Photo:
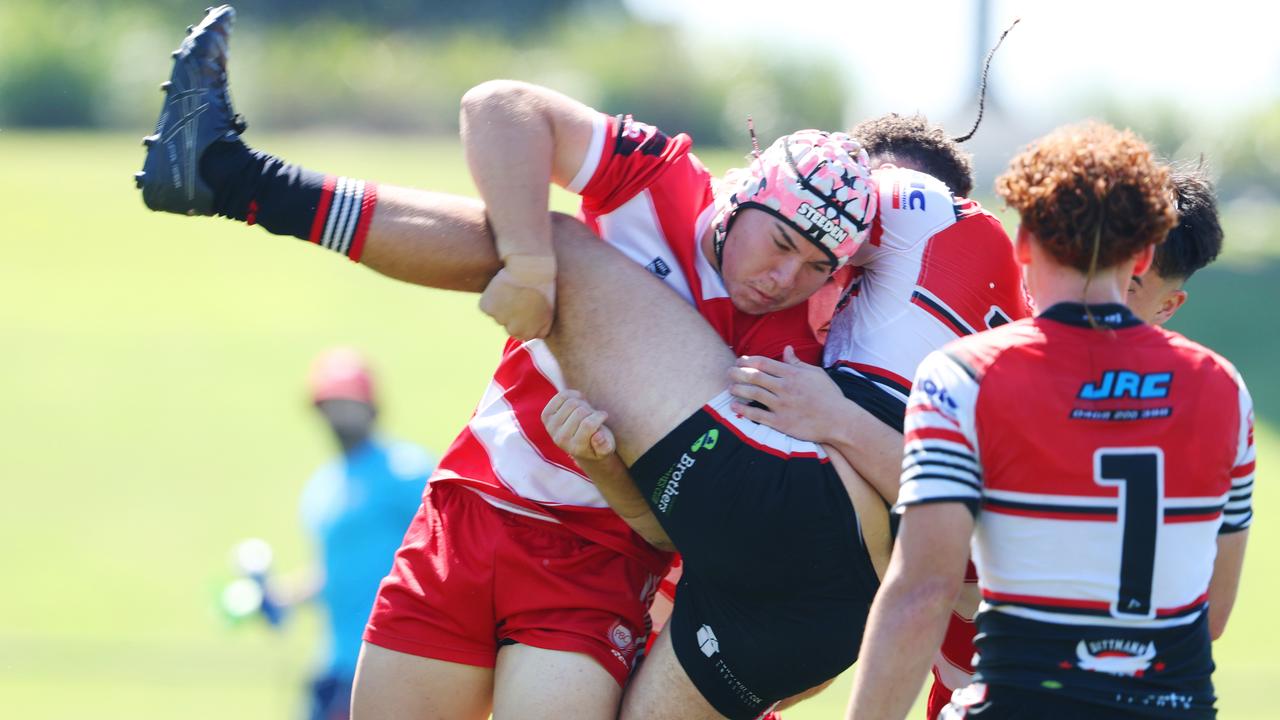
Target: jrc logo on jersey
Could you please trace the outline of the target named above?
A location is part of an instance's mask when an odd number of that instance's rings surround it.
[[[1138,399],[1156,399],[1168,397],[1171,374],[1167,372],[1143,374],[1122,370],[1110,370],[1104,372],[1099,380],[1083,384],[1078,395],[1078,399],[1091,400],[1116,399],[1128,397]]]

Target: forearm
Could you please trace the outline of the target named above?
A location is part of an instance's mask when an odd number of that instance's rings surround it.
[[[854,402],[846,399],[837,405],[828,425],[831,435],[825,442],[835,448],[874,489],[890,504],[896,503],[900,482],[903,453],[903,436]]]
[[[1211,636],[1215,641],[1224,634],[1237,594],[1242,571],[1249,530],[1239,531],[1218,536],[1218,550],[1209,587],[1209,620]]]
[[[877,593],[861,648],[847,714],[848,719],[888,720],[906,717],[925,679],[937,648],[941,645],[952,600],[944,585],[932,582],[909,590],[905,583],[891,580]]]
[[[614,453],[601,460],[576,459],[580,467],[585,471],[612,509],[638,534],[659,550],[676,551],[675,545],[663,529],[644,498],[637,489],[626,466],[615,452]]]

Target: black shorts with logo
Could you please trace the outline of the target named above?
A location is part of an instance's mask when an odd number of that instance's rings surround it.
[[[866,550],[852,503],[836,472],[817,447],[732,415],[726,392],[688,418],[632,465],[631,474],[669,536],[683,555],[684,569],[668,630],[680,664],[709,703],[728,718],[754,718],[778,701],[809,689],[839,674],[855,661],[878,578]]]

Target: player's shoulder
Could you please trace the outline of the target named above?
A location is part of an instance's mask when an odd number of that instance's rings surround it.
[[[1175,331],[1152,325],[1151,329],[1162,342],[1168,345],[1180,361],[1201,372],[1230,379],[1231,383],[1243,385],[1243,378],[1233,363],[1218,352]]]
[[[965,369],[968,374],[976,380],[985,376],[998,361],[1009,358],[1034,357],[1045,340],[1044,332],[1032,318],[1024,318],[989,330],[955,339],[943,347],[940,352]]]
[[[686,134],[669,135],[654,125],[637,120],[629,115],[610,116],[601,114],[596,121],[591,142],[582,166],[567,189],[583,196],[583,213],[589,217],[611,213],[644,191],[660,183],[682,185],[676,188],[676,193],[688,193],[688,184],[706,184],[706,172],[702,164],[690,155],[693,140]]]
[[[879,192],[878,221],[883,233],[901,243],[912,244],[933,234],[957,221],[955,198],[946,184],[930,175],[906,168],[883,167],[873,171],[872,176]]]

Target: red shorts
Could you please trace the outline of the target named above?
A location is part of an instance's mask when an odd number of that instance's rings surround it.
[[[494,667],[499,646],[513,642],[550,650],[580,652],[593,658],[622,684],[627,680],[639,650],[644,647],[648,631],[647,612],[658,579],[633,560],[574,534],[560,525],[497,509],[468,488],[448,483],[432,483],[407,533],[389,574],[381,584],[364,637],[371,644],[402,653],[482,667]]]

